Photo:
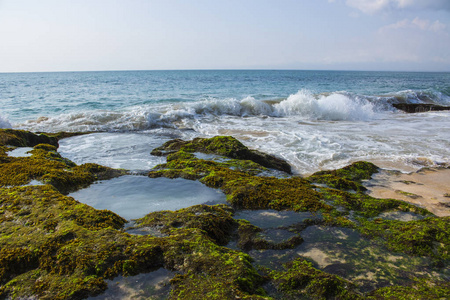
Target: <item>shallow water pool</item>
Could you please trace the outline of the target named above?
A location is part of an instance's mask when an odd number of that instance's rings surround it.
[[[33,149],[32,147],[31,147],[19,147],[15,149],[8,152],[7,151],[8,156],[13,157],[28,157],[32,155],[33,154],[27,152],[34,150]]]
[[[111,300],[118,299],[116,300],[131,299],[167,299],[170,291],[170,279],[176,274],[163,268],[158,269],[158,270],[151,272],[128,277],[119,276],[113,280],[107,280],[108,288],[104,293],[98,296],[87,298],[90,300]]]
[[[256,226],[264,229],[271,228],[284,227],[292,225],[298,223],[300,223],[307,219],[317,219],[321,217],[320,214],[316,214],[309,212],[280,211],[269,209],[265,210],[244,210],[236,212],[234,216],[235,219],[243,219],[247,220],[252,224]]]
[[[161,178],[150,178],[145,176],[127,175],[109,180],[101,181],[86,188],[68,195],[79,201],[89,205],[97,209],[108,209],[128,220],[133,219],[140,218],[151,212],[165,210],[175,210],[199,204],[215,204],[226,203],[226,196],[221,191],[207,187],[199,182],[179,178],[175,179]]]

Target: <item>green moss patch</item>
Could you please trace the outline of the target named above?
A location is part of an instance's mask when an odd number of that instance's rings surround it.
[[[373,174],[378,172],[378,167],[371,163],[362,161],[359,161],[340,169],[328,171],[320,171],[315,173],[308,178],[311,181],[315,183],[325,184],[332,188],[343,190],[365,191],[367,189],[360,183],[364,180],[370,179]]]
[[[381,213],[387,211],[395,210],[415,213],[421,215],[427,216],[427,215],[431,216],[431,213],[425,209],[409,204],[403,201],[392,199],[375,198],[363,193],[351,193],[340,190],[321,188],[322,196],[334,206],[337,207],[342,207],[349,211],[354,211],[359,215],[368,218],[377,216]]]
[[[69,160],[62,157],[56,150],[56,146],[45,144],[38,144],[33,148],[31,157],[3,157],[0,161],[0,186],[18,186],[27,184],[34,179],[52,185],[64,194],[88,185],[98,180],[116,177],[126,173],[121,170],[117,170],[90,163],[78,166]]]
[[[219,232],[225,228],[196,228],[208,225],[231,224],[230,214],[226,208],[201,206],[185,212],[187,227],[173,228],[170,237],[160,238],[149,236],[133,236],[121,231],[125,220],[111,212],[96,210],[71,198],[63,195],[51,187],[47,185],[0,189],[0,297],[17,299],[36,296],[40,299],[79,299],[99,294],[107,287],[104,279],[111,279],[118,275],[128,276],[150,271],[157,267],[165,267],[180,274],[173,282],[172,298],[194,299],[196,295],[204,293],[221,296],[220,287],[228,287],[232,298],[239,296],[261,295],[260,285],[262,280],[250,263],[250,259],[246,254],[218,246],[210,235],[220,241],[223,237]],[[198,275],[211,283],[208,287],[197,285]],[[196,213],[205,221],[201,223],[196,217]]]
[[[208,206],[210,205],[196,205],[191,207],[174,211],[162,211],[150,213],[143,218],[136,220],[136,224],[133,228],[147,227],[145,226],[156,227],[162,232],[167,234],[176,233],[173,229],[182,228],[197,228],[202,230],[214,241],[218,244],[223,245],[227,244],[234,230],[237,226],[236,222],[232,217],[232,211],[228,206],[224,205]]]
[[[274,271],[270,272],[270,277],[272,278],[277,289],[279,291],[284,295],[283,299],[363,299],[363,297],[355,291],[355,287],[352,283],[337,276],[326,273],[314,268],[311,263],[301,259],[297,259],[292,262],[285,265],[286,271]]]
[[[447,264],[450,259],[450,233],[448,229],[450,226],[450,217],[430,217],[421,220],[405,222],[393,220],[386,220],[376,219],[371,221],[360,218],[361,225],[357,227],[360,232],[369,237],[379,239],[391,250],[406,253],[410,255],[432,257],[438,265],[443,266]]]
[[[270,168],[286,172],[291,174],[291,168],[289,164],[283,160],[256,150],[249,149],[238,140],[230,136],[218,136],[211,138],[196,138],[191,141],[183,141],[178,139],[169,141],[162,146],[153,150],[151,153],[158,156],[172,154],[181,151],[185,153],[190,153],[199,152],[207,154],[214,154],[223,156],[234,159],[245,160],[250,160],[264,167]]]
[[[0,129],[0,145],[9,145],[19,147],[33,147],[39,144],[49,144],[58,147],[58,140],[45,134],[38,135],[27,131],[22,130],[4,129]]]
[[[407,286],[391,286],[379,289],[368,294],[366,299],[383,299],[404,300],[427,299],[447,299],[450,294],[450,281],[438,281],[426,279],[416,279],[415,282]]]
[[[322,209],[330,209],[330,207],[320,201],[320,194],[314,190],[312,185],[307,181],[297,177],[284,179],[280,179],[272,177],[260,177],[244,172],[233,170],[220,163],[195,159],[193,160],[173,160],[164,165],[158,167],[162,169],[148,173],[150,177],[158,177],[162,176],[171,178],[180,177],[187,179],[198,179],[203,183],[210,187],[222,189],[227,196],[227,200],[236,208],[256,209],[259,208],[270,208],[280,210],[288,208],[298,211],[304,211],[308,210],[315,211]]]

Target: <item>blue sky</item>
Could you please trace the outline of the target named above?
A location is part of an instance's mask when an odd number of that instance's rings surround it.
[[[230,0],[224,1],[198,0],[0,0],[0,72],[67,71],[180,69],[308,69],[353,70],[450,71],[450,0]]]

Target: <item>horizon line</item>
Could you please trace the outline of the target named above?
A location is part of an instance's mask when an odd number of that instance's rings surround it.
[[[0,71],[0,74],[15,74],[38,73],[86,73],[93,72],[91,73],[100,72],[156,72],[179,71],[314,71],[337,72],[387,72],[410,73],[450,73],[450,71],[441,71],[419,70],[393,70],[385,69],[378,70],[366,69],[298,69],[294,68],[290,69],[286,68],[232,68],[228,69],[224,68],[210,69],[203,69],[201,68],[197,69],[194,68],[190,69],[122,69],[100,70],[71,70],[49,71]]]

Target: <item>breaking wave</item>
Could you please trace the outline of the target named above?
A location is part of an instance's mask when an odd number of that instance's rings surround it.
[[[4,129],[5,128],[12,128],[12,126],[10,122],[5,118],[0,115],[0,128]]]
[[[136,106],[120,111],[102,110],[86,111],[63,114],[55,117],[41,117],[37,119],[28,121],[15,127],[37,131],[136,131],[162,127],[171,128],[176,128],[191,120],[198,121],[207,120],[224,116],[272,118],[293,118],[297,120],[356,121],[368,121],[385,117],[389,114],[400,113],[391,105],[397,103],[430,103],[445,105],[450,103],[450,97],[439,93],[410,91],[403,91],[392,94],[377,96],[363,96],[345,92],[339,92],[316,94],[308,90],[301,90],[285,99],[269,100],[259,100],[249,96],[241,100],[233,98],[223,99],[212,99],[178,103],[168,103],[160,102],[143,106]],[[0,117],[0,126],[10,126],[9,122]]]

